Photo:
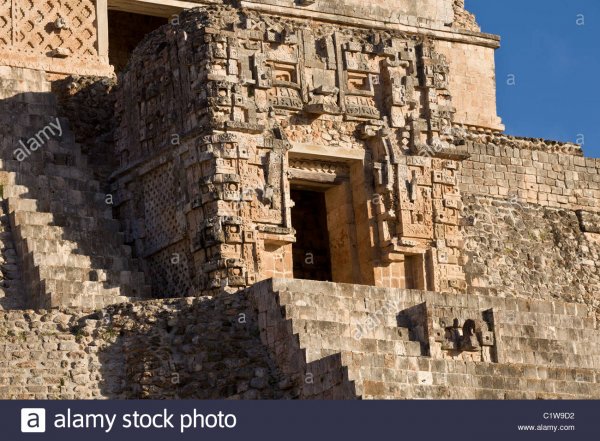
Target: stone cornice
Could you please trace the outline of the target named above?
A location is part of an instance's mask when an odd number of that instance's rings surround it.
[[[302,18],[366,28],[384,30],[392,30],[409,33],[425,35],[431,37],[443,40],[461,42],[494,48],[500,47],[500,37],[492,34],[480,33],[452,28],[436,27],[429,24],[424,24],[417,26],[399,23],[386,22],[379,19],[359,18],[345,15],[322,12],[292,7],[287,7],[271,5],[245,0],[240,0],[240,6],[266,13],[281,15],[297,18]]]

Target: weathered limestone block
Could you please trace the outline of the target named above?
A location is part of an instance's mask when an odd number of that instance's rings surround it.
[[[511,300],[484,295],[460,296],[412,290],[387,289],[301,280],[274,279],[256,284],[247,291],[258,311],[258,324],[262,341],[286,374],[298,378],[316,378],[315,383],[307,382],[300,387],[300,397],[311,398],[356,397],[380,399],[439,398],[442,385],[444,398],[467,399],[551,399],[598,396],[600,389],[597,380],[599,357],[598,332],[594,315],[585,305],[555,301]],[[290,340],[293,333],[297,333],[297,339]],[[342,309],[350,314],[339,314]]]

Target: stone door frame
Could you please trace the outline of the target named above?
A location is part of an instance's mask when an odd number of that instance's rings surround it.
[[[336,244],[330,247],[333,282],[348,283],[373,284],[374,280],[370,255],[370,245],[364,242],[369,233],[368,218],[365,195],[355,194],[356,182],[364,182],[364,169],[365,151],[357,150],[332,148],[316,145],[295,144],[288,153],[288,188],[293,188],[325,192],[329,215],[328,228],[330,232],[330,244]],[[335,223],[339,229],[332,228]],[[341,263],[336,266],[336,261]]]

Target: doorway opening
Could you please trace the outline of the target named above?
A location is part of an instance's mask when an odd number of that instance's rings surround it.
[[[291,189],[291,197],[295,205],[291,208],[292,225],[296,231],[296,242],[292,245],[293,265],[293,278],[325,281],[332,281],[331,259],[327,217],[326,201],[324,192],[301,189]]]
[[[424,290],[426,289],[425,282],[424,260],[422,253],[417,255],[406,255],[404,262],[404,289],[413,289]]]
[[[110,64],[114,66],[115,72],[121,72],[125,67],[133,51],[146,35],[161,26],[168,23],[168,18],[146,15],[135,13],[116,10],[108,10],[108,24],[109,60]]]

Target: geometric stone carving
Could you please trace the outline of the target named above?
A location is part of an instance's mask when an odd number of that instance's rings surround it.
[[[489,310],[482,313],[480,317],[476,317],[466,310],[454,310],[455,316],[432,317],[431,326],[431,331],[433,343],[432,354],[447,358],[466,358],[478,361],[492,361],[496,360],[495,339],[493,327],[493,311]]]

